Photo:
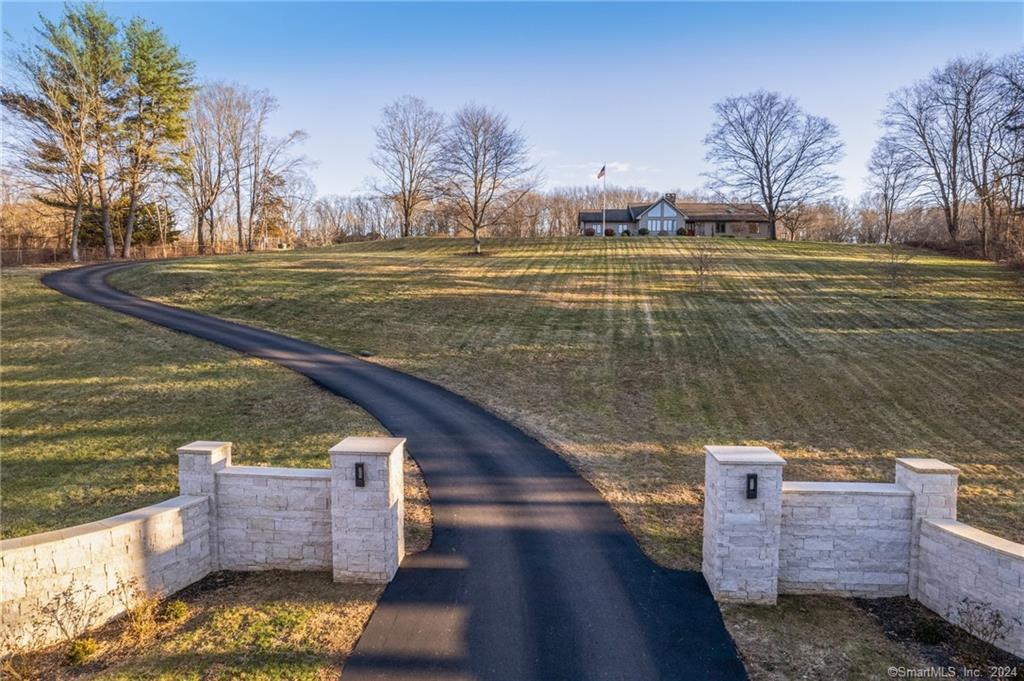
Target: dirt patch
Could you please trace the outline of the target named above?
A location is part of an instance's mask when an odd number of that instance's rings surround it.
[[[949,667],[977,667],[998,666],[1015,667],[1024,675],[1024,660],[1016,657],[974,637],[964,630],[949,623],[919,603],[906,597],[872,599],[853,599],[854,604],[873,618],[888,639],[902,645],[915,647],[920,654],[936,666]]]

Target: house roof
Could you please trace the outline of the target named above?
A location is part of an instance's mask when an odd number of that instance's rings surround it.
[[[713,202],[676,202],[672,205],[690,221],[767,221],[767,216],[761,207],[755,204],[711,203]],[[629,204],[627,208],[611,208],[606,210],[606,221],[609,223],[636,222],[643,213],[662,200],[635,204]],[[602,210],[579,211],[579,220],[585,222],[596,222],[602,220]]]
[[[635,222],[635,218],[630,213],[629,209],[608,209],[604,214],[604,219],[609,223]],[[579,216],[579,220],[590,222],[601,222],[603,213],[600,209],[595,211],[580,211]]]
[[[692,220],[727,221],[767,221],[767,216],[762,208],[755,204],[714,203],[708,202],[676,202],[675,207]]]

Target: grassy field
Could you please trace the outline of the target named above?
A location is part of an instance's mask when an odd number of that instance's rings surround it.
[[[709,292],[698,294],[688,262],[692,239],[592,239],[487,241],[485,258],[467,257],[468,241],[420,239],[356,244],[321,250],[158,263],[117,274],[114,283],[136,293],[350,351],[371,351],[376,361],[434,380],[491,408],[559,449],[607,497],[649,553],[664,565],[691,568],[699,567],[704,443],[766,444],[788,459],[786,479],[892,480],[895,456],[934,456],[962,467],[960,518],[1011,539],[1024,540],[1024,290],[1018,275],[987,263],[919,253],[909,262],[904,286],[895,292],[887,288],[884,249],[848,245],[714,240],[716,273]]]
[[[39,283],[39,270],[7,270],[0,280],[2,296],[0,438],[3,459],[2,502],[3,537],[16,536],[88,522],[177,495],[176,447],[197,438],[235,441],[233,459],[237,464],[328,467],[327,449],[347,434],[380,435],[383,429],[368,414],[286,369],[61,296]],[[184,596],[192,613],[185,621],[163,627],[155,641],[144,646],[125,645],[117,622],[96,633],[101,648],[83,668],[68,668],[58,647],[17,661],[17,668],[0,671],[3,678],[204,679],[328,679],[336,676],[376,603],[380,588],[333,584],[328,573],[289,574],[267,573],[208,583]],[[410,551],[421,550],[430,543],[430,503],[417,467],[406,461],[406,541]]]
[[[384,434],[377,422],[362,410],[315,387],[309,380],[274,365],[65,297],[39,284],[37,271],[23,271],[2,277],[2,401],[3,489],[3,537],[18,536],[95,520],[177,495],[177,447],[197,439],[234,441],[233,460],[241,465],[328,467],[327,449],[346,435]]]

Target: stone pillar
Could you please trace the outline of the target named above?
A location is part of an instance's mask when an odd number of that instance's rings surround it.
[[[216,473],[231,465],[232,442],[196,441],[178,448],[179,494],[191,496],[206,496],[208,500],[211,570],[220,569],[220,547],[217,514],[217,494]]]
[[[775,604],[777,597],[782,499],[782,471],[785,461],[769,449],[762,447],[706,446],[705,451],[705,493],[702,571],[715,598],[721,602],[749,602]],[[757,497],[749,500],[747,491],[748,475],[757,475]]]
[[[386,583],[391,580],[404,556],[404,438],[348,437],[330,449],[331,471],[331,506],[333,581]],[[364,470],[363,487],[357,486],[356,465],[361,464]]]
[[[914,492],[911,531],[909,582],[909,597],[916,599],[918,592],[918,563],[921,520],[926,519],[946,519],[955,520],[957,516],[957,493],[959,469],[936,459],[924,458],[896,458],[895,483]]]

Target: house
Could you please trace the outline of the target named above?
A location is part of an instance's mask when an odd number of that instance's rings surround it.
[[[669,193],[653,203],[633,204],[623,208],[610,208],[606,210],[588,210],[579,212],[578,225],[581,235],[590,236],[603,234],[607,236],[652,235],[720,236],[740,238],[768,238],[769,234],[767,214],[756,204],[709,203],[703,202],[677,202],[675,194]]]

